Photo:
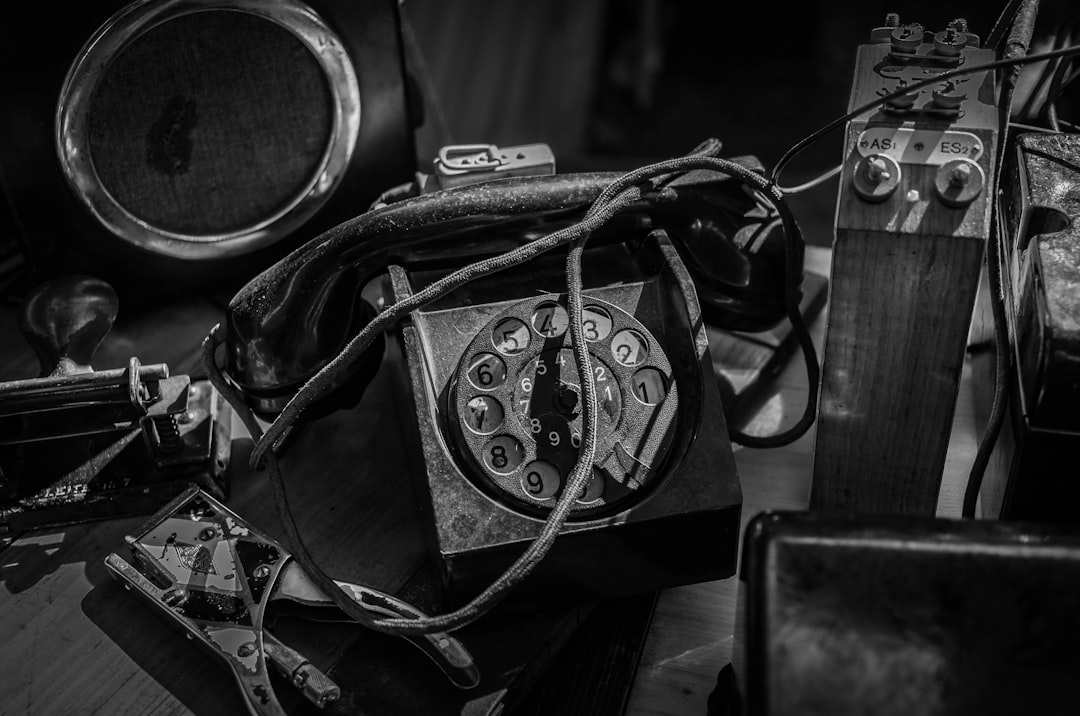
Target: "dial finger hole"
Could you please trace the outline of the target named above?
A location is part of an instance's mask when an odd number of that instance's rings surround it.
[[[504,362],[496,355],[487,352],[476,355],[471,363],[467,373],[470,383],[476,388],[482,390],[493,390],[502,385],[506,377],[506,367]]]
[[[604,480],[602,475],[594,467],[592,474],[576,497],[577,502],[583,504],[590,504],[598,501],[602,498],[604,491]]]
[[[568,326],[568,316],[566,310],[557,303],[541,303],[532,315],[531,321],[534,329],[538,334],[548,338],[552,338],[563,334]]]
[[[663,401],[667,394],[666,382],[663,375],[656,368],[646,367],[635,372],[631,380],[633,394],[638,401],[646,405],[657,405]]]
[[[610,333],[612,328],[612,320],[608,312],[601,308],[596,306],[588,306],[583,309],[582,316],[582,322],[583,334],[586,340],[590,342],[600,341],[606,339]]]
[[[507,475],[515,471],[522,464],[524,457],[524,449],[521,443],[513,436],[503,435],[495,438],[487,443],[483,449],[483,459],[486,467],[496,474]]]
[[[642,364],[648,356],[649,351],[646,339],[638,331],[631,329],[624,329],[616,333],[611,343],[611,353],[615,360],[625,366],[634,367]]]
[[[464,420],[466,425],[472,432],[483,435],[494,433],[502,425],[504,417],[504,410],[499,401],[490,396],[482,395],[473,398],[466,403],[464,414]]]
[[[549,499],[557,493],[561,483],[561,477],[556,467],[548,462],[538,460],[530,463],[526,466],[521,479],[521,485],[524,492],[528,497],[537,500],[544,500]]]
[[[507,318],[496,325],[492,334],[492,342],[497,351],[505,355],[515,355],[521,353],[528,347],[531,335],[528,326],[522,321],[516,318]]]

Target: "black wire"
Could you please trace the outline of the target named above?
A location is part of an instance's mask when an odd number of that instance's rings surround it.
[[[394,310],[409,311],[470,280],[522,262],[536,254],[569,242],[567,270],[568,290],[572,316],[580,313],[580,257],[589,233],[671,177],[697,168],[723,173],[769,195],[775,204],[785,231],[787,289],[784,297],[807,361],[809,392],[806,410],[796,425],[784,433],[763,438],[750,438],[753,446],[768,447],[797,438],[807,430],[816,416],[818,369],[814,346],[798,309],[802,267],[799,261],[802,235],[781,191],[764,177],[736,163],[707,155],[719,148],[717,143],[705,142],[692,155],[654,164],[621,176],[603,190],[581,221],[512,251],[467,266],[410,297],[418,305],[403,306],[406,300],[383,311],[321,372],[311,379],[271,426],[263,433],[238,395],[217,368],[213,350],[221,339],[217,326],[204,343],[203,359],[212,382],[235,408],[257,442],[250,459],[254,465],[265,458],[275,501],[294,557],[318,586],[353,619],[371,629],[396,634],[421,634],[458,629],[488,612],[542,560],[561,530],[576,493],[573,488],[582,486],[590,472],[580,455],[569,485],[545,522],[539,535],[503,574],[465,606],[450,613],[417,619],[380,619],[372,617],[336,586],[332,579],[323,572],[305,546],[289,506],[284,479],[272,447],[278,443],[274,433],[287,428],[313,394],[317,396],[330,376],[346,368],[368,343],[361,337],[376,330],[380,322],[396,320]],[[580,320],[570,319],[577,366],[582,375],[588,372],[588,352],[580,336]],[[595,435],[583,436],[583,443],[595,447]],[[586,409],[586,418],[595,420],[595,410]],[[595,408],[595,394],[586,397]]]
[[[1060,59],[1056,61],[1048,61],[1042,69],[1036,82],[1017,115],[1021,118],[1028,117],[1030,112],[1035,108],[1037,98],[1043,87],[1053,75],[1061,61]],[[1059,49],[1066,46],[1067,39],[1071,36],[1071,23],[1065,23],[1060,26],[1055,34],[1052,49]]]
[[[807,376],[808,392],[803,414],[797,423],[783,432],[767,436],[757,436],[732,429],[728,433],[733,442],[752,448],[773,448],[789,444],[805,434],[816,418],[818,393],[820,380],[820,370],[813,341],[801,310],[801,282],[803,271],[799,258],[803,253],[797,249],[805,243],[801,231],[785,200],[774,202],[782,223],[785,236],[785,309],[803,353]],[[783,198],[781,191],[776,186],[777,194]]]
[[[1008,140],[1007,128],[1017,81],[1020,73],[1018,68],[1002,75],[999,102],[999,125],[1006,129],[999,136],[995,170],[996,210],[991,218],[991,230],[986,255],[989,294],[994,324],[995,361],[994,396],[989,419],[972,464],[965,491],[962,513],[964,517],[973,518],[986,469],[997,441],[1008,404],[1008,371],[1009,347],[1000,268],[1000,234],[1007,229],[1003,219],[1002,199],[1000,186]],[[1028,53],[1034,29],[1037,0],[1029,0],[1029,4],[1017,13],[1004,52],[1011,58],[1022,59],[1031,57]]]
[[[952,78],[987,70],[1017,66],[1039,61],[1074,56],[1080,54],[1080,44],[1057,50],[1014,58],[1004,59],[977,65],[967,65],[919,81],[871,101],[831,121],[820,129],[801,140],[784,153],[773,169],[771,176],[774,183],[778,183],[781,172],[794,157],[835,129],[850,120],[895,98],[943,81]]]
[[[1061,89],[1063,90],[1073,83],[1080,75],[1080,68],[1071,72],[1067,78],[1062,82]]]
[[[1012,27],[1017,14],[1024,0],[1010,0],[1001,13],[992,28],[988,36],[985,46],[996,50],[999,46],[1007,33]]]
[[[989,242],[987,249],[988,292],[993,316],[995,351],[995,371],[994,394],[990,415],[970,470],[962,507],[962,517],[974,519],[978,499],[985,473],[1003,423],[1008,403],[1009,345],[1005,309],[1002,297],[1002,284],[1000,268],[1000,246],[997,237],[1000,232],[1005,231],[999,207],[997,213],[997,230]],[[998,204],[1000,208],[1001,198],[999,193]]]
[[[1050,127],[1055,130],[1060,130],[1059,122],[1057,116],[1057,101],[1064,88],[1063,83],[1066,75],[1072,67],[1072,62],[1061,59],[1058,63],[1052,78],[1042,110],[1041,117],[1046,120]]]

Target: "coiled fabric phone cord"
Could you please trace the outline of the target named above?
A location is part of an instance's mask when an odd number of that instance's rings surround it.
[[[474,279],[523,263],[562,244],[569,244],[566,268],[570,332],[576,367],[581,375],[591,375],[590,358],[582,332],[581,259],[589,235],[619,212],[655,191],[664,192],[663,184],[674,175],[699,168],[731,176],[766,194],[776,205],[787,236],[787,301],[790,317],[799,319],[798,284],[803,267],[794,265],[799,254],[790,248],[803,239],[782,193],[771,181],[733,162],[711,156],[719,150],[719,143],[712,139],[698,147],[691,155],[654,164],[631,172],[613,181],[592,204],[582,221],[509,252],[464,267],[378,314],[339,354],[305,384],[265,433],[233,387],[226,380],[216,365],[215,348],[224,340],[217,325],[203,343],[203,357],[210,380],[235,409],[256,442],[251,458],[252,466],[266,465],[280,517],[295,558],[316,583],[349,616],[372,630],[395,634],[421,634],[459,629],[486,613],[531,572],[549,550],[571,510],[574,498],[590,475],[596,446],[597,399],[592,381],[583,381],[583,424],[582,449],[567,485],[544,525],[540,534],[504,573],[465,606],[446,614],[420,619],[376,619],[353,602],[318,566],[301,539],[289,505],[282,475],[273,447],[287,428],[380,334],[402,317]],[[816,408],[818,365],[809,332],[801,321],[795,326],[804,350],[811,381],[807,408],[799,422],[786,433],[789,442],[799,436],[812,424]]]

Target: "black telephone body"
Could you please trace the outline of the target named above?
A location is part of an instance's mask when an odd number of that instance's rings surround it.
[[[758,196],[727,176],[691,171],[656,188],[591,236],[583,258],[583,323],[598,401],[595,469],[551,551],[507,601],[547,607],[729,577],[735,570],[742,497],[706,335],[705,321],[747,331],[783,319],[783,240],[765,235],[774,225]],[[555,250],[526,263],[468,283],[401,320],[395,334],[405,360],[394,362],[402,394],[397,409],[401,430],[411,443],[412,477],[432,559],[439,569],[446,603],[461,604],[493,582],[539,534],[577,459],[581,436],[581,390],[567,323],[565,251]],[[575,222],[617,174],[598,173],[505,179],[435,192],[370,211],[307,244],[248,284],[230,304],[226,367],[252,407],[271,415],[314,372],[331,359],[374,313],[359,295],[365,284],[386,271],[387,303],[402,300],[467,263],[508,250]],[[370,350],[332,393],[313,404],[314,414],[354,404],[379,364],[379,354]],[[755,158],[733,160],[760,170]]]

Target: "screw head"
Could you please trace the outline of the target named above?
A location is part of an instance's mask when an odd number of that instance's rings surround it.
[[[208,541],[214,538],[217,534],[216,529],[212,527],[205,527],[199,534],[199,539],[203,541]]]
[[[253,572],[253,576],[258,579],[264,579],[269,577],[271,571],[269,566],[265,565],[258,565]]]
[[[252,642],[245,642],[237,647],[237,656],[244,658],[248,657],[254,654],[256,650],[256,645]]]

